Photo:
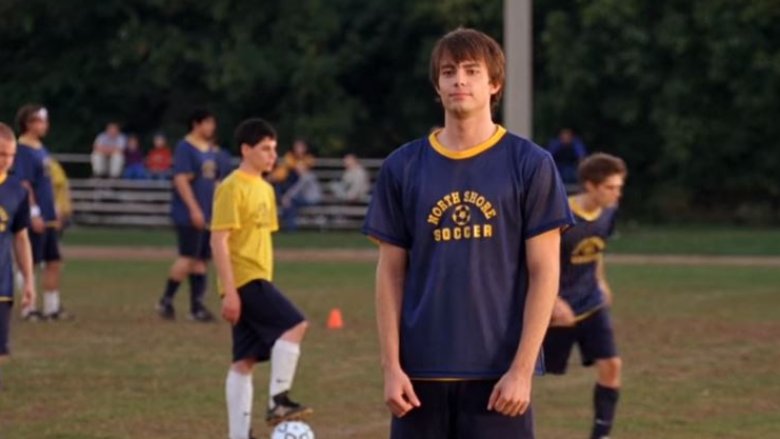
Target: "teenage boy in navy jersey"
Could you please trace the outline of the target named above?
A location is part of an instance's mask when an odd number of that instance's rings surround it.
[[[591,434],[591,439],[602,439],[607,437],[611,431],[621,383],[621,360],[617,353],[609,309],[612,295],[605,273],[603,255],[607,241],[613,230],[617,206],[627,172],[626,166],[621,158],[599,152],[586,158],[578,167],[578,179],[584,191],[570,198],[569,203],[578,223],[563,236],[561,255],[561,282],[560,291],[553,313],[551,325],[544,342],[545,368],[549,373],[564,374],[573,345],[578,344],[584,366],[596,365],[597,381],[594,390],[594,421]]]
[[[212,147],[212,143],[216,129],[216,120],[212,113],[204,109],[195,109],[188,118],[189,134],[177,144],[174,154],[173,169],[173,180],[174,188],[171,209],[172,220],[176,229],[179,255],[170,268],[169,275],[163,295],[157,305],[158,312],[163,319],[171,320],[175,319],[174,298],[181,282],[188,276],[191,291],[190,310],[190,319],[199,322],[210,322],[214,320],[213,314],[203,304],[207,284],[206,275],[208,262],[211,258],[209,223],[211,219],[212,204],[215,190],[219,177],[219,169],[216,154]]]
[[[22,308],[28,307],[35,302],[36,295],[33,274],[32,252],[27,231],[30,219],[28,193],[20,181],[9,175],[17,150],[16,140],[12,129],[0,122],[0,366],[9,354],[9,337],[11,310],[14,300],[14,279],[12,257],[13,252],[23,278],[22,297]]]
[[[390,438],[524,438],[534,438],[530,399],[532,378],[539,365],[540,349],[558,290],[561,230],[573,223],[564,188],[550,154],[528,140],[507,132],[492,120],[491,105],[499,101],[504,81],[504,57],[499,44],[482,32],[461,28],[442,37],[432,51],[430,76],[444,110],[444,127],[398,148],[384,161],[362,231],[380,243],[376,285],[377,316],[384,376],[384,398],[393,416]]]
[[[28,231],[35,265],[42,265],[43,309],[42,313],[37,310],[35,301],[22,308],[22,316],[27,321],[35,321],[43,319],[53,321],[73,318],[61,305],[60,288],[63,264],[59,246],[59,232],[62,225],[57,213],[51,175],[51,158],[43,141],[49,130],[49,118],[47,108],[37,104],[26,104],[18,110],[16,120],[20,133],[16,155],[11,173],[28,190],[31,221]]]

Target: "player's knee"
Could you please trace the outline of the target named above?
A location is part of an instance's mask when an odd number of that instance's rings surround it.
[[[239,360],[234,362],[231,366],[232,370],[243,375],[251,374],[254,366],[256,362],[250,359]]]
[[[620,357],[615,357],[600,361],[599,364],[600,374],[602,379],[611,383],[614,383],[620,380],[621,373],[622,367],[622,361]]]

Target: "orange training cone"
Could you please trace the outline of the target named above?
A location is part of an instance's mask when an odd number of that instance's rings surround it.
[[[329,317],[327,323],[327,329],[340,329],[344,326],[342,314],[341,310],[339,308],[335,308],[330,311]]]

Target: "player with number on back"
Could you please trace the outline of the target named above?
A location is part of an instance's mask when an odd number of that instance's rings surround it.
[[[219,177],[217,159],[211,143],[216,131],[216,121],[212,113],[204,109],[195,109],[188,118],[189,134],[179,142],[174,153],[173,176],[174,188],[171,209],[172,219],[176,229],[179,255],[170,268],[169,275],[163,295],[157,305],[158,314],[165,319],[171,320],[175,319],[174,297],[183,278],[188,275],[191,292],[190,309],[190,319],[199,322],[213,322],[213,316],[203,303],[207,284],[206,275],[208,262],[211,258],[208,224],[210,220],[214,192]]]
[[[612,293],[606,278],[603,255],[607,240],[613,231],[617,204],[620,198],[627,170],[623,159],[603,153],[596,153],[586,158],[578,167],[578,179],[584,191],[568,200],[578,223],[564,235],[562,243],[561,260],[562,271],[560,293],[555,305],[550,328],[543,343],[546,371],[556,374],[564,374],[573,344],[579,345],[583,366],[597,365],[597,381],[594,390],[595,417],[591,435],[591,439],[602,439],[608,436],[611,429],[621,383],[621,362],[615,344],[609,309],[612,302]]]
[[[262,119],[250,119],[241,123],[236,130],[235,141],[240,149],[242,160],[240,166],[220,184],[215,195],[211,242],[222,295],[222,316],[232,324],[233,360],[226,379],[226,393],[230,439],[247,439],[250,435],[253,388],[252,372],[257,362],[271,360],[268,408],[266,420],[271,426],[310,414],[313,410],[292,401],[289,397],[300,354],[300,346],[308,325],[302,314],[272,283],[273,270],[272,233],[278,231],[278,222],[274,188],[263,179],[263,174],[271,171],[277,159],[277,137],[273,128]]]
[[[538,146],[492,122],[491,104],[498,103],[504,82],[505,60],[500,46],[489,36],[471,29],[458,29],[444,36],[436,44],[431,57],[430,78],[444,110],[444,128],[396,149],[383,163],[362,231],[380,243],[376,285],[377,314],[386,403],[392,412],[391,437],[395,439],[438,438],[504,438],[527,439],[534,437],[530,400],[532,379],[539,366],[540,349],[558,290],[561,230],[573,223],[564,188],[550,155]]]

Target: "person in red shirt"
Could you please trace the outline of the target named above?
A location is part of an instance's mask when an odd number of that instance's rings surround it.
[[[166,137],[162,134],[155,134],[153,141],[153,148],[147,155],[146,162],[146,166],[152,179],[163,179],[170,178],[172,163],[172,153],[170,147],[168,146]]]

